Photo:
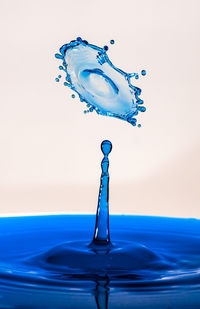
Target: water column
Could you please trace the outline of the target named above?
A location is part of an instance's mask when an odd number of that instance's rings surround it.
[[[109,224],[109,175],[108,171],[109,165],[109,161],[108,156],[112,149],[112,145],[110,141],[106,140],[104,140],[101,144],[101,149],[104,155],[104,157],[101,163],[101,167],[102,171],[101,175],[98,202],[96,218],[95,230],[93,240],[93,244],[100,245],[107,245],[110,243]]]

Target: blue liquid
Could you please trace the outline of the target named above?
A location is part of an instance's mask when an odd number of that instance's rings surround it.
[[[90,112],[94,111],[98,114],[106,116],[110,116],[124,120],[135,126],[137,121],[136,117],[139,112],[143,112],[147,109],[145,107],[141,108],[143,101],[140,97],[142,90],[131,83],[132,78],[139,79],[139,73],[126,73],[112,64],[107,54],[108,49],[107,45],[102,48],[88,43],[88,42],[78,37],[77,39],[72,41],[68,44],[63,45],[60,49],[60,53],[54,56],[62,61],[62,66],[59,66],[59,69],[64,71],[66,75],[64,85],[77,92],[81,102],[85,102],[88,108],[86,112]],[[146,73],[144,69],[140,75],[145,75]],[[114,45],[114,39],[109,42]]]
[[[112,146],[111,142],[106,140],[102,142],[101,147],[104,157],[101,164],[102,172],[101,176],[101,180],[99,194],[98,204],[96,216],[96,220],[95,231],[93,239],[93,243],[98,245],[99,244],[107,245],[110,243],[109,224],[109,207],[108,203],[109,199],[108,193],[109,195],[109,175],[108,171],[109,163],[108,156],[112,149]]]
[[[200,221],[193,219],[185,219],[131,216],[111,216],[109,221],[109,211],[108,198],[109,188],[108,157],[113,145],[108,141],[103,141],[101,147],[103,158],[101,165],[102,169],[94,235],[92,241],[92,235],[95,217],[87,215],[67,215],[8,218],[0,218],[0,242],[1,246],[0,263],[0,283],[1,287],[0,308],[54,309],[81,308],[107,309],[126,308],[150,309],[163,308],[196,308],[200,308],[200,273],[199,269],[200,261]],[[109,231],[109,222],[110,220],[111,238]]]
[[[131,243],[135,241],[150,249],[157,257],[155,271],[150,264],[143,269],[139,264],[130,272],[120,277],[120,273],[112,278],[108,278],[102,268],[99,276],[88,276],[79,270],[68,267],[61,269],[52,269],[44,259],[44,252],[49,252],[59,244],[74,243],[78,241],[82,243],[90,243],[95,221],[95,216],[90,215],[59,215],[57,216],[44,216],[9,218],[0,218],[0,241],[1,245],[0,264],[0,281],[1,289],[0,308],[35,309],[81,309],[102,309],[106,308],[111,309],[121,308],[152,309],[177,309],[200,308],[200,281],[199,266],[200,248],[199,244],[200,234],[200,221],[193,219],[185,219],[131,216],[110,216],[111,239],[113,243],[125,240]],[[167,261],[167,268],[160,262],[161,258]]]
[[[141,73],[144,77],[146,74],[146,70],[142,70]]]

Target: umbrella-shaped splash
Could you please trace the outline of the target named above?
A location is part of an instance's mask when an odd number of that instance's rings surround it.
[[[86,102],[88,110],[84,112],[91,112],[95,110],[98,114],[114,117],[125,120],[135,126],[137,121],[135,117],[139,112],[143,112],[147,109],[143,105],[143,100],[140,99],[141,89],[135,86],[131,82],[131,80],[134,76],[137,80],[140,76],[136,73],[126,73],[112,64],[107,54],[108,47],[101,48],[91,44],[79,37],[67,44],[63,45],[60,49],[60,53],[55,55],[58,58],[62,60],[62,65],[58,67],[66,73],[64,85],[69,87],[78,94],[81,102]],[[145,70],[142,70],[141,74],[144,75],[146,74]],[[59,82],[60,75],[55,79]],[[113,44],[114,40],[110,40],[111,44]]]

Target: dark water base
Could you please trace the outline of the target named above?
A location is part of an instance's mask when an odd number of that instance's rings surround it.
[[[91,244],[95,216],[61,215],[55,216],[0,218],[0,308],[31,309],[41,308],[58,309],[77,308],[81,309],[92,308],[96,309],[131,308],[141,309],[152,308],[172,309],[181,308],[200,308],[200,220],[192,219],[185,219],[131,216],[110,216],[111,243],[108,247]]]

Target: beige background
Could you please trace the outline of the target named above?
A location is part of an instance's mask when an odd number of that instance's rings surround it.
[[[199,162],[200,146],[199,62],[200,46],[200,0],[144,0],[140,1],[92,0],[33,0],[1,0],[0,19],[1,42],[0,57],[1,64],[0,127],[0,214],[43,213],[94,213],[96,208],[100,171],[100,161],[102,156],[98,146],[103,139],[110,139],[113,145],[110,168],[111,177],[110,208],[111,213],[126,213],[200,218],[200,193],[199,184],[200,166]],[[55,83],[59,62],[54,57],[60,46],[79,36],[101,47],[109,43],[110,39],[115,39],[116,44],[110,47],[108,55],[115,65],[128,72],[147,70],[147,76],[137,81],[136,85],[142,87],[147,112],[138,117],[143,126],[139,130],[120,120],[99,116],[95,113],[83,115],[84,105],[71,97],[72,92],[61,84]]]

